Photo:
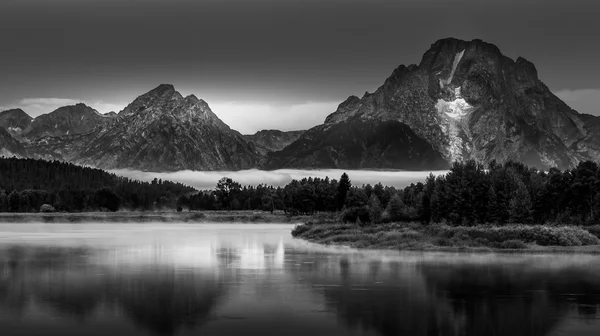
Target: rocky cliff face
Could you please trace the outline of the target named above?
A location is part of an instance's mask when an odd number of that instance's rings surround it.
[[[6,130],[13,135],[21,135],[26,128],[32,123],[33,118],[31,117],[21,109],[13,109],[0,112],[0,126]]]
[[[265,155],[270,152],[279,151],[298,139],[305,131],[304,130],[298,131],[290,131],[268,130],[262,130],[252,135],[244,135],[245,139],[254,143],[261,154]]]
[[[375,93],[367,93],[361,98],[352,96],[342,103],[335,112],[326,118],[325,125],[332,125],[353,120],[370,121],[397,121],[407,125],[411,130],[431,144],[448,162],[473,158],[482,162],[515,160],[542,168],[556,166],[562,168],[571,167],[580,160],[588,158],[600,160],[600,133],[593,130],[598,121],[592,116],[583,116],[570,108],[552,93],[540,80],[535,65],[521,57],[515,61],[503,55],[496,46],[479,40],[467,41],[449,38],[435,42],[424,55],[419,65],[399,66]],[[324,133],[332,127],[321,127]],[[302,136],[298,141],[306,141]]]
[[[74,161],[81,164],[86,164],[106,169],[125,168],[152,171],[172,171],[188,169],[197,170],[236,170],[257,167],[260,156],[253,144],[245,140],[241,134],[231,129],[213,113],[206,102],[192,95],[184,97],[176,91],[172,85],[161,85],[155,89],[139,97],[108,123],[90,133],[88,140],[82,151],[72,156]]]
[[[106,123],[110,118],[104,116],[89,106],[80,103],[75,105],[62,107],[50,113],[38,116],[31,123],[24,131],[26,138],[34,139],[49,136],[53,137],[69,135],[86,133],[91,131],[95,128]]]

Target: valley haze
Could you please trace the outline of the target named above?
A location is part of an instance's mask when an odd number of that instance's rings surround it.
[[[359,186],[369,184],[374,185],[378,183],[398,188],[402,188],[413,183],[422,182],[429,174],[440,175],[445,174],[449,171],[383,171],[361,170],[345,170],[333,169],[311,170],[287,169],[270,171],[252,169],[237,171],[194,171],[188,170],[173,172],[148,172],[132,170],[109,170],[117,175],[149,182],[156,178],[182,183],[201,190],[214,189],[218,180],[225,176],[231,178],[244,186],[264,184],[276,187],[283,187],[294,179],[299,180],[306,177],[319,178],[339,179],[343,173],[347,173],[350,177],[353,185]]]

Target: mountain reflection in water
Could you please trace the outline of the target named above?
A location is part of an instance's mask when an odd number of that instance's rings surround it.
[[[84,334],[171,335],[307,335],[580,335],[597,335],[600,331],[597,321],[600,302],[600,263],[594,255],[516,255],[377,252],[322,247],[290,238],[291,225],[220,224],[215,225],[133,224],[112,225],[85,224],[71,225],[47,224],[24,227],[0,226],[0,329],[3,335],[80,335]]]

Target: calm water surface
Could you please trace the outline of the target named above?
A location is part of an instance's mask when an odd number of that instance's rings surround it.
[[[511,335],[600,335],[600,257],[585,255],[516,255],[377,252],[322,247],[290,238],[291,225],[263,224],[220,224],[190,225],[148,224],[42,224],[0,225],[0,335]]]

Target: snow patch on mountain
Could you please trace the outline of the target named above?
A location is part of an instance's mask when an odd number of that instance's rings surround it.
[[[456,71],[458,65],[464,55],[465,50],[463,50],[455,55],[451,71],[449,77],[445,80],[440,79],[440,86],[443,88],[451,83],[454,75]]]
[[[442,99],[438,99],[436,106],[439,115],[445,116],[446,125],[442,125],[442,130],[447,134],[449,139],[448,153],[451,161],[458,161],[462,160],[462,154],[465,147],[462,136],[462,123],[473,107],[465,101],[461,94],[461,87],[454,88],[454,100],[450,101],[446,101]]]
[[[436,104],[436,108],[440,114],[442,113],[452,119],[459,120],[463,118],[472,108],[461,95],[461,87],[457,87],[454,92],[455,98],[453,101],[448,102],[442,99],[438,99]]]

